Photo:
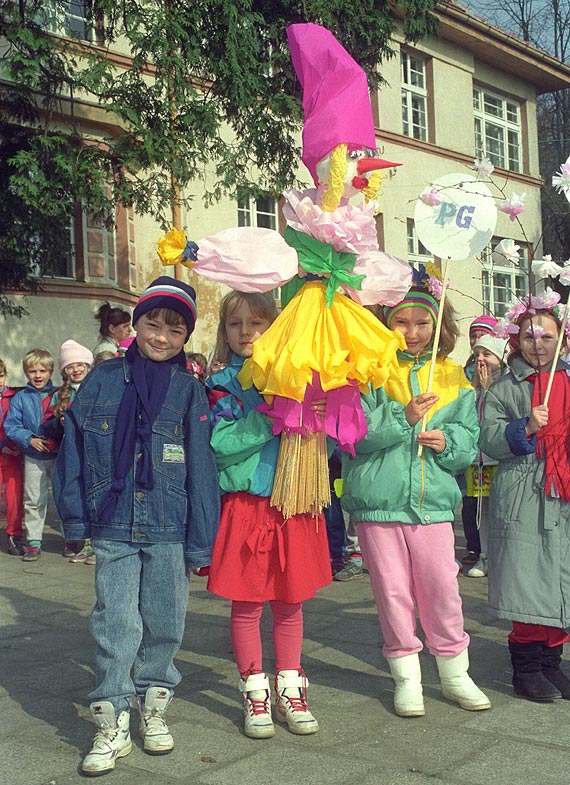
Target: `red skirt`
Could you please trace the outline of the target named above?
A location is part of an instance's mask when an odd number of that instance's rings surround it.
[[[207,590],[231,600],[257,602],[276,600],[291,603],[301,602],[313,596],[319,588],[331,583],[332,578],[325,521],[322,514],[316,518],[308,514],[297,515],[285,521],[281,513],[269,504],[269,498],[255,496],[244,491],[222,496],[222,509],[219,529],[214,547]]]

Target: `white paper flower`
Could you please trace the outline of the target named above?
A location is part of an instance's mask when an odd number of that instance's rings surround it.
[[[559,282],[563,285],[570,286],[570,259],[563,263],[565,264],[559,277]]]
[[[474,168],[477,172],[478,175],[485,176],[490,176],[494,170],[495,167],[489,159],[483,156],[482,158],[474,160]]]
[[[533,274],[540,279],[543,279],[549,277],[553,277],[558,278],[564,269],[557,264],[558,263],[552,261],[551,255],[545,255],[542,260],[533,260],[531,266]]]
[[[506,262],[516,264],[519,262],[520,256],[518,252],[520,247],[515,244],[514,240],[508,238],[500,241],[492,252],[492,258],[494,263],[498,265],[504,265]]]
[[[564,193],[565,197],[570,201],[570,156],[565,163],[561,164],[559,172],[552,177],[552,184],[559,193]]]

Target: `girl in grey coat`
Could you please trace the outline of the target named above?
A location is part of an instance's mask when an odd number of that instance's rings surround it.
[[[492,613],[514,623],[509,639],[515,693],[532,700],[550,701],[558,697],[570,698],[570,682],[560,669],[562,644],[570,639],[565,629],[570,623],[570,384],[567,365],[559,360],[548,404],[543,403],[560,329],[560,314],[557,307],[538,309],[533,298],[533,310],[511,315],[512,323],[519,327],[519,333],[511,336],[510,373],[493,384],[487,393],[481,430],[480,448],[500,463],[491,487],[489,523],[489,605]]]

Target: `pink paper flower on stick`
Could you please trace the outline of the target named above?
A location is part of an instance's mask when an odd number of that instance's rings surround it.
[[[554,308],[560,301],[560,295],[550,287],[546,287],[544,291],[535,296],[531,296],[531,300],[530,304],[532,309],[542,310]]]
[[[443,289],[443,281],[438,279],[431,275],[427,280],[427,288],[430,293],[439,301],[441,297]]]
[[[511,335],[518,334],[520,329],[518,325],[512,323],[507,317],[500,319],[494,329],[494,334],[498,337],[504,339],[508,339]]]
[[[482,158],[474,160],[474,167],[473,167],[476,171],[478,176],[490,176],[494,170],[494,166],[490,160],[486,157],[482,157]]]
[[[559,172],[552,177],[552,184],[559,193],[563,193],[566,199],[570,201],[570,156],[565,163],[561,164]]]
[[[436,206],[440,205],[442,201],[441,197],[436,189],[432,187],[429,191],[423,193],[418,197],[423,203],[429,206]]]
[[[498,210],[508,215],[511,221],[515,221],[518,216],[519,215],[524,212],[524,200],[526,195],[524,192],[520,195],[513,192],[512,196],[504,201],[498,208]]]

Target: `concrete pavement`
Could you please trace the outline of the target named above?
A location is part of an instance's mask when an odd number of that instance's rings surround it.
[[[152,757],[143,753],[132,715],[133,749],[102,782],[117,785],[354,785],[570,785],[570,701],[560,700],[552,704],[534,704],[512,696],[506,637],[507,624],[494,621],[486,612],[486,579],[460,578],[467,629],[472,636],[470,673],[493,701],[492,711],[468,713],[440,698],[434,658],[421,654],[426,700],[425,718],[399,719],[392,711],[393,686],[380,651],[381,637],[368,579],[366,575],[346,583],[334,583],[305,605],[305,640],[303,664],[311,682],[309,703],[322,728],[314,737],[296,737],[279,725],[272,740],[250,740],[243,736],[237,678],[229,640],[229,603],[206,593],[204,579],[193,578],[186,634],[177,664],[184,677],[169,711],[169,722],[177,747],[170,756]],[[0,560],[0,785],[76,785],[87,782],[77,768],[95,733],[84,698],[93,682],[94,647],[88,631],[88,617],[93,601],[93,567],[71,564],[61,556],[61,537],[48,527],[41,560],[27,564],[5,553],[2,534]],[[264,617],[268,672],[272,673],[269,618]]]

